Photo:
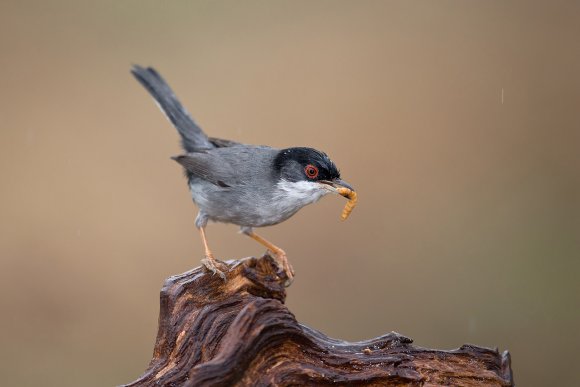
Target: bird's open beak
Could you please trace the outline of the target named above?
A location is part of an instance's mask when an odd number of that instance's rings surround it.
[[[354,188],[348,183],[343,180],[339,179],[336,179],[332,181],[332,185],[336,188],[338,188],[342,187],[347,188],[352,191],[354,191]]]
[[[326,185],[332,191],[336,193],[339,193],[337,192],[339,188],[346,188],[352,191],[354,191],[354,190],[351,185],[344,181],[345,180],[338,179],[335,179],[331,180],[324,180],[319,182],[322,183]]]
[[[349,200],[345,206],[341,215],[341,220],[346,220],[349,216],[353,209],[356,205],[357,201],[357,194],[354,190],[352,186],[346,182],[340,179],[334,179],[332,180],[323,180],[319,181],[323,187],[331,192],[335,193],[349,199]]]

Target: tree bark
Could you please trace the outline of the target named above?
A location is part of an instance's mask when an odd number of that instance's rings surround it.
[[[426,386],[514,386],[509,353],[470,345],[449,351],[426,349],[412,345],[412,340],[394,332],[363,342],[348,342],[329,338],[322,333],[298,323],[293,315],[284,304],[285,294],[284,281],[273,258],[267,255],[261,258],[250,258],[226,262],[229,268],[226,281],[200,268],[167,279],[162,291],[158,333],[152,359],[145,373],[137,380],[124,386],[286,386],[297,385]]]

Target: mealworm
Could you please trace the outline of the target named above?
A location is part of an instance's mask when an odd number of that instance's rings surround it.
[[[350,200],[346,203],[341,215],[341,220],[346,220],[356,205],[357,201],[357,196],[356,192],[347,188],[343,187],[337,189],[337,192],[341,195],[349,199]]]

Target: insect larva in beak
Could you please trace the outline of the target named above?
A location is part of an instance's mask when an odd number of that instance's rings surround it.
[[[341,215],[341,219],[346,220],[356,205],[357,201],[357,196],[356,192],[347,188],[343,187],[337,189],[337,191],[340,195],[345,197],[349,199],[350,200],[346,203]]]

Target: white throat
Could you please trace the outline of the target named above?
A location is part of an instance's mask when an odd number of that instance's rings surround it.
[[[321,184],[316,182],[305,181],[291,182],[287,180],[282,180],[276,184],[279,191],[279,195],[278,200],[292,202],[293,204],[301,207],[315,202],[325,195],[332,192],[332,191]]]

